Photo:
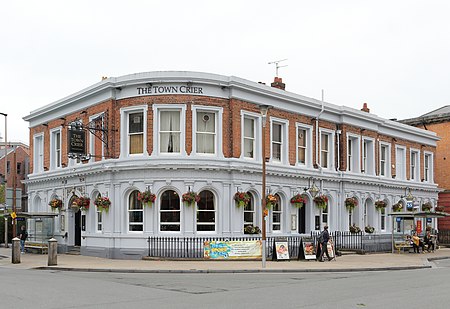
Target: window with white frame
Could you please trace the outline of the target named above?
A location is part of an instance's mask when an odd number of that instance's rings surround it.
[[[380,176],[388,177],[389,176],[390,158],[389,145],[385,144],[380,144],[380,170],[379,172]]]
[[[97,207],[95,207],[96,217],[96,231],[99,232],[103,231],[103,212],[101,208]],[[96,198],[102,197],[101,196],[99,193]]]
[[[419,151],[415,150],[411,150],[410,153],[410,180],[413,181],[419,181],[420,179],[420,168],[419,157],[420,159]]]
[[[196,117],[197,115],[196,132],[196,153],[210,154],[214,154],[216,149],[216,124],[215,113],[210,112],[198,111]]]
[[[50,149],[51,147],[50,156],[50,168],[53,169],[60,168],[61,166],[61,128],[58,128],[51,131],[50,140]]]
[[[329,133],[321,130],[320,137],[320,163],[321,167],[327,169],[331,169],[332,167],[332,133]]]
[[[180,138],[181,134],[180,117],[180,111],[161,111],[160,116],[159,129],[160,153],[180,153],[181,146],[181,142]]]
[[[212,232],[216,230],[216,216],[215,201],[214,194],[208,190],[204,190],[199,193],[200,197],[200,201],[197,204],[197,232]]]
[[[44,134],[42,133],[34,136],[33,140],[33,172],[36,173],[43,172],[44,170]]]
[[[432,165],[433,167],[432,160],[432,154],[428,153],[425,153],[424,156],[424,181],[427,182],[432,182]]]
[[[180,218],[181,220],[180,198],[177,192],[170,190],[166,190],[161,194],[160,209],[160,231],[180,232],[181,228],[181,223]]]
[[[128,209],[128,217],[129,229],[127,229],[131,232],[142,232],[143,230],[143,223],[144,225],[143,218],[143,213],[144,213],[143,209],[143,205],[141,201],[139,201],[138,197],[139,191],[135,190],[130,194],[129,198]]]
[[[143,118],[145,113],[141,112],[137,112],[133,113],[128,113],[128,136],[129,154],[144,154],[144,120]]]
[[[273,205],[272,212],[272,231],[281,231],[282,210],[281,200],[279,195],[275,193],[276,201]]]
[[[192,135],[193,142],[193,153],[209,155],[223,155],[222,150],[222,125],[221,127],[223,109],[219,107],[202,106],[192,105],[193,137]]]
[[[272,142],[272,160],[276,162],[281,162],[282,158],[282,149],[283,143],[282,128],[282,124],[274,122],[273,124],[272,122],[272,129],[271,133],[272,139],[271,144]]]
[[[305,125],[297,124],[297,164],[300,165],[310,166],[311,164],[311,138],[312,140],[311,131],[311,127]]]
[[[322,209],[322,230],[325,225],[328,225],[328,220],[329,222],[328,218],[329,208],[329,203],[327,203],[326,207]]]
[[[250,200],[246,206],[245,204],[244,211],[244,228],[250,225],[255,226],[255,214],[254,199],[253,195],[249,192],[246,193],[250,196]]]
[[[369,175],[374,175],[375,171],[375,158],[374,151],[375,153],[374,144],[374,140],[372,139],[364,138],[363,141],[362,165],[362,167],[361,172],[365,173]]]
[[[186,108],[186,104],[153,104],[153,143],[154,141],[153,150],[156,155],[186,155],[185,148]],[[196,133],[195,135],[196,130],[194,126],[193,133],[193,139],[195,139]],[[194,112],[192,117],[196,119],[196,112]],[[195,152],[195,143],[193,148]]]
[[[380,228],[382,231],[386,230],[386,210],[383,206],[383,208],[380,208]]]
[[[347,138],[347,171],[352,172],[358,172],[359,168],[359,151],[360,147],[359,146],[360,138],[357,136],[348,135]]]
[[[256,120],[253,118],[248,117],[244,117],[243,143],[243,156],[246,158],[254,159],[255,157],[255,150],[256,144],[255,140],[256,132]]]
[[[104,137],[104,132],[94,131],[95,135],[91,130],[89,133],[89,152],[92,156],[90,160],[92,162],[96,161],[96,158],[104,159],[104,146],[102,141]],[[104,121],[105,121],[105,113],[101,113],[89,117],[89,121],[94,128],[99,129],[104,129],[105,127]]]
[[[272,162],[288,163],[288,142],[287,138],[288,134],[288,126],[289,122],[287,120],[272,117],[270,118],[271,128],[270,132],[271,136],[271,158]]]
[[[121,156],[126,156],[141,155],[146,154],[147,142],[147,105],[143,106],[136,106],[121,108]]]
[[[396,165],[395,163],[396,169],[396,178],[401,180],[405,180],[406,178],[406,148],[401,146],[396,146]]]

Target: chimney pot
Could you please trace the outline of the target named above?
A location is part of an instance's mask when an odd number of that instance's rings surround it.
[[[360,110],[368,113],[370,113],[370,109],[368,108],[367,103],[363,103],[363,108]]]
[[[272,83],[271,84],[272,87],[277,88],[283,90],[285,90],[285,85],[282,81],[282,78],[276,77],[274,78],[274,82]]]

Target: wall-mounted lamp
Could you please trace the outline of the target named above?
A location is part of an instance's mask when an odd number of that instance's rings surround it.
[[[309,192],[313,198],[315,198],[319,192],[321,190],[316,186],[315,181],[311,176],[308,180],[308,188],[304,188],[304,191],[309,191]],[[311,183],[311,179],[312,181],[312,186]]]
[[[411,190],[410,188],[405,188],[405,196],[402,196],[403,199],[404,197],[406,201],[412,201],[416,198],[412,195]]]

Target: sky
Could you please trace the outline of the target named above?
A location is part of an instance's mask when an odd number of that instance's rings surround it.
[[[108,0],[2,1],[0,16],[0,112],[8,114],[8,140],[29,143],[28,123],[21,119],[30,112],[78,91],[100,81],[102,76],[114,77],[141,72],[168,70],[205,72],[237,77],[270,84],[275,76],[275,65],[268,62],[284,59],[278,75],[286,85],[286,90],[320,100],[323,88],[326,102],[361,109],[365,101],[371,112],[381,117],[403,119],[416,117],[450,104],[448,90],[450,81],[450,0],[405,0],[389,1],[335,0],[305,1],[229,0],[225,1],[175,0],[120,1]],[[4,117],[0,117],[0,136],[4,137]]]

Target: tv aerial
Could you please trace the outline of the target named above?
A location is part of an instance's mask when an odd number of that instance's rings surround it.
[[[275,64],[276,71],[276,75],[278,78],[278,70],[279,68],[289,66],[287,65],[279,65],[279,63],[285,61],[289,59],[281,59],[283,60],[271,61],[273,62],[268,62],[268,64]]]

